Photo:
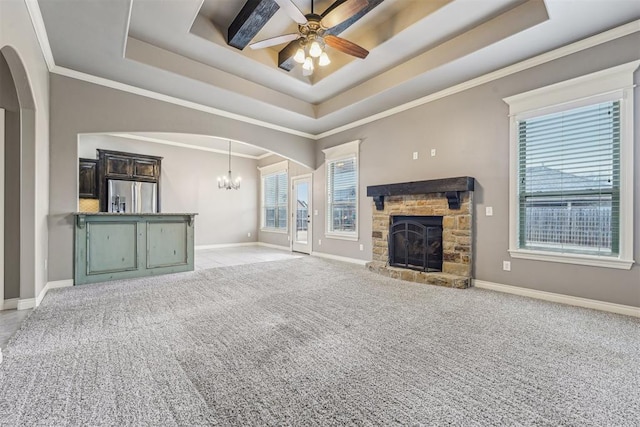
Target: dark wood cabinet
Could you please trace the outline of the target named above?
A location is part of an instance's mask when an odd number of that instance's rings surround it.
[[[107,211],[107,182],[111,179],[148,182],[157,183],[159,187],[161,171],[161,163],[162,157],[144,155],[115,151],[98,149],[98,191],[100,202],[101,211]],[[160,205],[158,199],[158,211]],[[160,192],[158,188],[158,198]]]
[[[132,174],[133,166],[133,159],[129,157],[114,154],[112,155],[104,155],[104,170],[105,174],[112,178],[119,178],[126,179],[131,178]]]
[[[92,159],[85,159],[81,158],[79,161],[79,198],[98,198],[97,177],[97,166],[98,160]]]
[[[159,170],[159,159],[145,159],[137,158],[133,160],[132,175],[134,178],[149,179],[157,179]]]

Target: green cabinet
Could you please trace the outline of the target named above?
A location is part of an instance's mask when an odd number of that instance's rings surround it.
[[[194,214],[121,214],[99,213],[93,214],[77,213],[75,224],[75,241],[74,280],[75,284],[82,284],[187,271],[194,270]]]

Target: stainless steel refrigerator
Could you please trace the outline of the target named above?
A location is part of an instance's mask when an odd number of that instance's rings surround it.
[[[117,180],[108,180],[108,212],[131,213],[157,213],[157,183],[152,183],[135,181]]]

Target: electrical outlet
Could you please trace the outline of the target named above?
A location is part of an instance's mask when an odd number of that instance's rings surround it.
[[[413,160],[417,160],[418,158],[418,152],[416,151],[417,152],[413,152]]]
[[[436,150],[437,149],[433,148],[430,153],[432,157],[435,157],[436,155]]]
[[[487,206],[486,208],[485,206],[485,210],[486,216],[493,216],[493,208],[491,206]]]
[[[317,216],[318,214],[318,210],[314,210],[314,216]]]
[[[359,246],[360,251],[363,251],[364,250],[364,246],[365,245],[361,244]]]
[[[248,232],[247,235],[247,237],[251,237],[251,232]]]
[[[503,270],[506,271],[511,271],[511,265],[510,261],[503,261]]]
[[[318,241],[318,242],[319,247],[322,243],[322,241],[320,238]]]

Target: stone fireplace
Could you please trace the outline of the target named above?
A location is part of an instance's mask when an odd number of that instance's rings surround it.
[[[473,254],[472,248],[473,200],[474,179],[470,177],[461,177],[435,180],[373,186],[367,187],[367,195],[373,198],[374,203],[372,235],[373,243],[372,261],[366,265],[369,269],[383,275],[410,281],[457,288],[466,288],[471,286],[471,277]]]

